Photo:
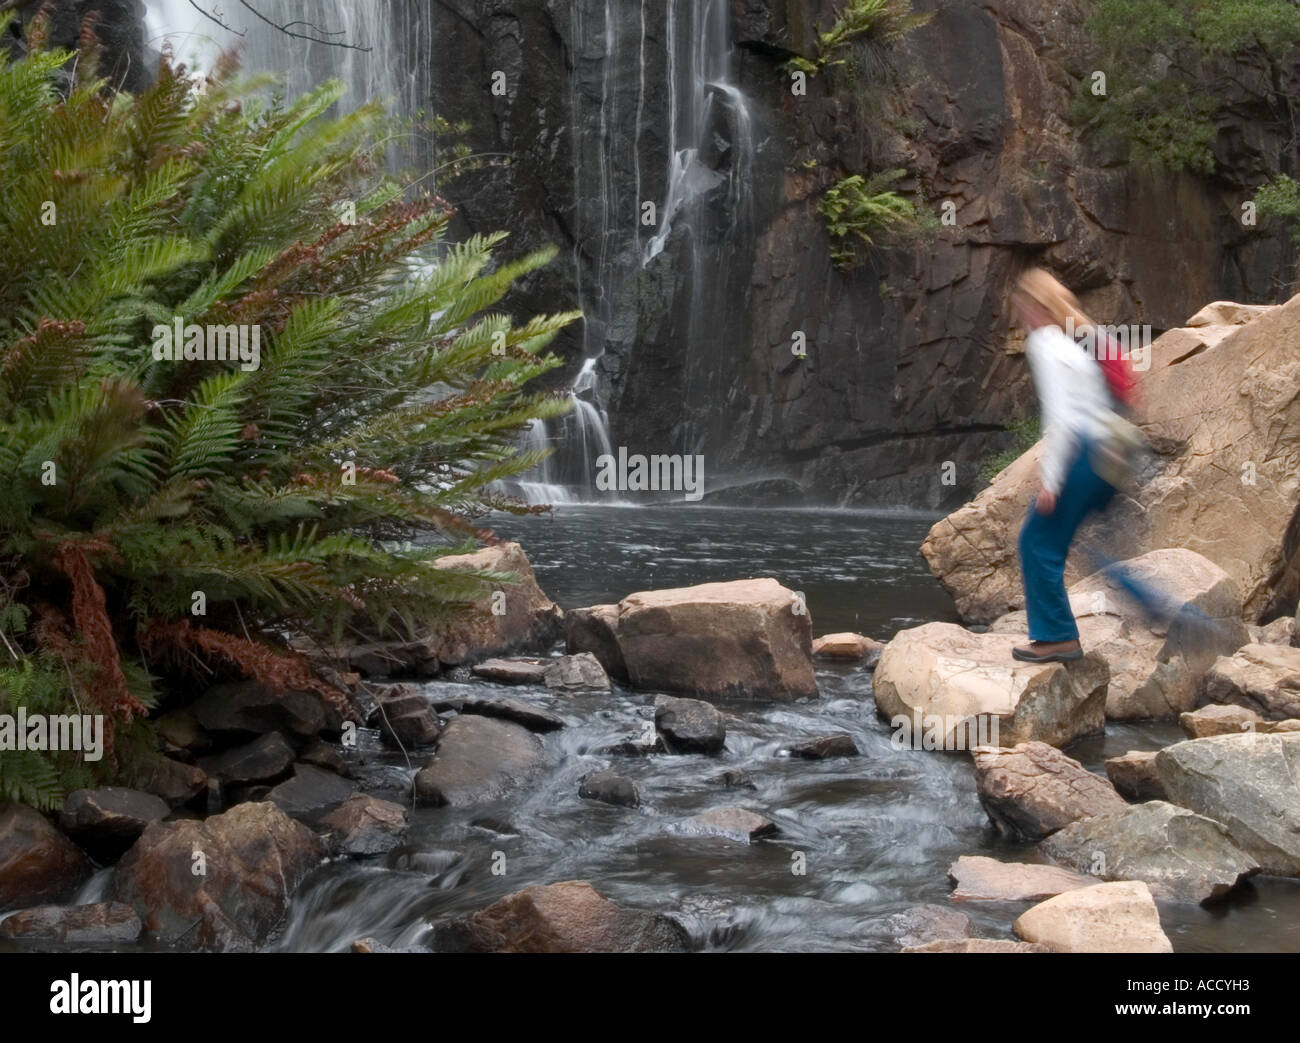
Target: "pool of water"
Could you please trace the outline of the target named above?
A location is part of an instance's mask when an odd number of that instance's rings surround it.
[[[437,920],[472,911],[529,884],[581,878],[620,904],[675,914],[704,950],[896,950],[887,917],[921,902],[949,904],[948,866],[961,854],[986,854],[1005,859],[1032,857],[1025,848],[998,839],[978,804],[970,759],[965,755],[895,750],[874,711],[870,672],[848,666],[820,666],[818,699],[791,705],[730,704],[726,750],[718,756],[617,756],[597,752],[638,732],[653,715],[654,694],[617,689],[612,695],[555,696],[544,689],[500,688],[481,682],[430,681],[430,696],[508,694],[560,713],[568,727],[544,736],[548,766],[527,791],[499,805],[465,810],[415,808],[405,847],[380,862],[327,864],[303,886],[274,948],[339,951],[363,935],[397,946],[425,944]],[[816,634],[851,628],[884,639],[901,627],[956,615],[916,551],[933,519],[923,515],[687,508],[565,508],[550,517],[495,519],[496,531],[525,545],[542,587],[564,608],[618,600],[632,591],[768,575],[805,594]],[[1177,951],[1300,951],[1300,881],[1259,878],[1218,909],[1162,902],[1161,919]],[[754,809],[777,822],[779,836],[748,846],[672,835],[671,825],[698,812],[733,805]],[[1120,725],[1070,750],[1092,770],[1129,749],[1156,749],[1181,737],[1176,725]],[[366,789],[401,801],[423,758],[409,765],[370,735],[351,756]],[[579,777],[607,765],[636,780],[642,807],[623,810],[578,798]],[[834,732],[848,732],[862,753],[859,757],[815,762],[784,755],[794,740]],[[962,903],[980,935],[1007,938],[1025,904]],[[728,788],[719,778],[728,768],[745,772],[753,788]],[[504,857],[505,874],[493,876],[490,866]]]

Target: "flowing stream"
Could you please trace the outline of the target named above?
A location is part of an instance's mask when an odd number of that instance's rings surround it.
[[[274,949],[340,951],[364,935],[398,947],[426,944],[435,921],[472,911],[530,884],[582,878],[619,904],[677,915],[703,950],[897,950],[887,918],[919,903],[949,904],[946,868],[962,853],[1021,859],[1028,849],[997,839],[978,804],[970,761],[966,755],[894,750],[887,723],[875,718],[869,672],[853,667],[819,666],[820,698],[796,704],[730,704],[726,750],[718,755],[628,757],[596,752],[634,734],[653,716],[653,694],[618,689],[611,695],[558,696],[541,689],[438,680],[425,685],[431,698],[499,694],[542,705],[563,717],[567,728],[543,736],[549,767],[525,791],[497,805],[465,810],[415,808],[405,846],[382,860],[328,863],[303,884]],[[899,627],[953,617],[951,607],[915,552],[932,519],[915,515],[687,508],[563,507],[554,518],[497,519],[498,531],[525,544],[542,587],[565,608],[613,600],[635,590],[751,576],[773,576],[805,594],[816,634],[850,628],[884,639]],[[1300,951],[1300,881],[1259,878],[1218,909],[1162,902],[1162,921],[1177,951]],[[750,845],[668,835],[666,827],[693,814],[734,804],[759,811],[779,824],[779,836]],[[418,755],[411,768],[368,733],[352,757],[364,789],[403,802],[411,773],[428,759]],[[1133,749],[1154,749],[1181,737],[1173,724],[1108,726],[1107,736],[1076,745],[1069,752],[1097,772],[1105,758]],[[578,798],[579,777],[607,765],[636,780],[642,807],[626,810]],[[781,755],[793,740],[847,731],[862,753],[856,758],[810,762]],[[980,935],[1006,938],[1024,904],[962,903]],[[718,777],[731,768],[746,772],[754,788],[728,788]],[[504,853],[506,874],[489,871],[496,852]],[[798,852],[806,855],[806,875],[791,872]]]

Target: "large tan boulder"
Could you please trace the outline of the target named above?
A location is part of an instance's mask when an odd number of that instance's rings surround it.
[[[706,699],[733,697],[790,700],[817,695],[811,655],[811,624],[807,609],[798,595],[769,577],[631,594],[619,603],[616,621],[606,614],[629,684],[639,688],[693,694]],[[582,627],[568,631],[569,648],[610,658],[606,630]],[[589,629],[600,634],[587,649],[580,647]]]
[[[1009,746],[1035,740],[1059,746],[1103,730],[1108,670],[1104,661],[1094,654],[1070,665],[1017,663],[1011,656],[1012,648],[1025,638],[1004,634],[976,634],[952,623],[931,623],[899,632],[886,646],[874,676],[874,693],[878,712],[892,721],[897,729],[913,733],[913,748],[921,748],[914,731],[939,727],[946,741],[937,748],[970,750],[975,745]],[[978,733],[979,743],[967,741]]]
[[[1231,654],[1217,659],[1205,677],[1204,691],[1206,700],[1216,704],[1233,704],[1253,711],[1266,720],[1280,720],[1300,718],[1300,649],[1274,644],[1248,644]]]
[[[1045,945],[1055,952],[1080,953],[1171,953],[1173,947],[1161,927],[1158,912],[1149,887],[1140,880],[1100,884],[1068,891],[1031,908],[1016,920],[1013,927],[1016,934],[1027,941]]]
[[[1221,655],[1230,654],[1249,640],[1249,632],[1241,620],[1241,606],[1236,584],[1227,573],[1198,553],[1178,548],[1166,548],[1150,552],[1099,571],[1073,584],[1069,590],[1070,604],[1077,621],[1083,646],[1105,658],[1110,668],[1106,716],[1111,719],[1165,719],[1189,710],[1197,704],[1203,675]],[[1160,618],[1151,620],[1120,580],[1133,582],[1160,599]],[[992,632],[1026,634],[1028,621],[1023,610],[1002,616],[989,627]]]
[[[1144,374],[1142,427],[1157,452],[1156,467],[1129,496],[1119,497],[1106,516],[1089,524],[1081,534],[1118,559],[1154,548],[1183,547],[1198,552],[1228,573],[1240,588],[1248,621],[1294,599],[1300,588],[1300,553],[1283,545],[1300,486],[1300,368],[1300,297],[1285,304],[1250,316],[1218,306],[1208,325],[1170,331],[1154,341],[1150,371]],[[960,614],[970,622],[988,622],[1019,606],[1020,590],[1016,546],[1020,524],[1037,482],[1037,446],[1001,473],[976,499],[933,526],[921,549],[933,572],[953,595]],[[1066,576],[1071,583],[1090,569],[1076,555]]]

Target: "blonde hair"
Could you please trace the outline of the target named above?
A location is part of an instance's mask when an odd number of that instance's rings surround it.
[[[1042,306],[1049,314],[1055,323],[1063,329],[1067,327],[1067,320],[1072,320],[1073,329],[1091,327],[1095,323],[1083,312],[1078,300],[1073,293],[1054,277],[1041,268],[1030,268],[1018,278],[1015,292],[1023,294]]]

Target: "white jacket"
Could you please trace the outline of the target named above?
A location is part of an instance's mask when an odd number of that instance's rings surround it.
[[[1044,444],[1039,464],[1042,486],[1050,492],[1059,496],[1075,452],[1083,439],[1094,440],[1104,436],[1108,419],[1113,412],[1110,396],[1100,364],[1085,348],[1072,340],[1057,326],[1043,326],[1030,333],[1026,342],[1026,351],[1041,408]]]

